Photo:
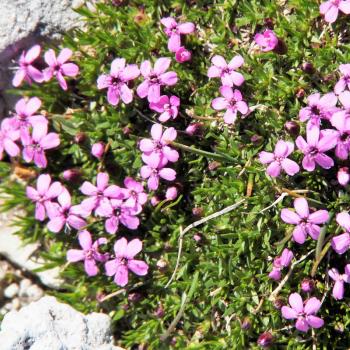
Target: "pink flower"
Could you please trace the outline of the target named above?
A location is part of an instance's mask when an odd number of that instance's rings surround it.
[[[150,108],[151,109],[161,114],[158,119],[162,122],[166,122],[170,119],[174,119],[177,117],[178,113],[178,108],[180,105],[180,99],[176,96],[172,95],[170,98],[166,95],[162,95],[164,96],[161,96],[158,102],[151,102],[149,106]]]
[[[302,163],[303,168],[308,171],[312,171],[315,169],[316,163],[325,169],[329,169],[334,166],[334,162],[332,158],[323,153],[335,147],[337,140],[337,133],[334,132],[334,130],[322,130],[320,133],[320,129],[315,125],[308,129],[307,130],[307,142],[301,135],[296,140],[296,144],[299,149],[304,153],[304,157]]]
[[[313,297],[307,300],[305,306],[301,297],[298,293],[292,293],[289,297],[289,303],[291,307],[283,306],[281,310],[282,312],[282,316],[286,319],[296,319],[295,327],[302,332],[307,332],[310,327],[315,328],[320,328],[324,325],[324,321],[320,317],[315,316],[319,310],[321,306],[321,302],[317,298]]]
[[[195,29],[195,25],[193,23],[189,22],[178,24],[174,18],[171,17],[161,18],[161,22],[165,27],[164,31],[169,38],[168,45],[168,49],[172,52],[177,52],[177,51],[181,46],[181,35],[194,33]]]
[[[349,283],[350,283],[350,264],[345,265],[345,273],[343,274],[339,274],[339,271],[335,268],[333,268],[328,271],[328,275],[335,281],[333,288],[332,294],[335,299],[339,300],[343,299],[344,293],[344,282]]]
[[[347,113],[342,111],[340,112],[334,113],[330,120],[332,125],[339,131],[336,132],[337,138],[337,142],[336,146],[335,151],[336,156],[340,159],[346,160],[348,157],[350,149],[350,115]]]
[[[58,79],[59,84],[63,90],[67,90],[68,88],[67,84],[63,76],[74,77],[79,74],[79,68],[76,64],[72,63],[65,63],[70,59],[73,54],[71,50],[67,48],[63,48],[57,58],[54,50],[50,49],[46,52],[44,58],[49,67],[43,71],[44,75],[45,81],[50,81],[54,75]]]
[[[126,177],[124,180],[124,186],[127,188],[123,189],[125,196],[126,201],[125,201],[124,205],[127,207],[132,208],[137,208],[140,206],[144,205],[147,201],[147,195],[144,191],[143,185],[139,182],[136,181],[130,177]]]
[[[274,260],[273,264],[273,268],[269,275],[270,278],[276,280],[276,281],[280,279],[281,277],[281,270],[284,268],[289,266],[293,258],[294,257],[293,252],[286,248],[282,252],[281,256],[276,257]]]
[[[46,214],[47,206],[51,203],[52,199],[57,198],[62,192],[63,188],[60,182],[54,182],[51,184],[51,176],[47,174],[43,174],[38,177],[36,189],[27,185],[26,192],[27,197],[31,199],[36,205],[35,218],[40,221],[44,221]]]
[[[82,208],[90,213],[94,210],[96,215],[98,215],[100,209],[100,205],[104,199],[124,199],[124,194],[122,190],[119,186],[113,185],[108,185],[109,179],[109,174],[101,172],[97,174],[96,182],[96,186],[89,182],[85,181],[80,188],[81,192],[90,197],[85,199],[84,199],[81,205]]]
[[[33,66],[33,62],[37,59],[40,54],[41,48],[39,45],[36,45],[29,49],[27,53],[23,51],[19,60],[19,68],[16,73],[13,79],[12,83],[14,87],[20,86],[24,80],[29,84],[31,84],[33,80],[39,83],[43,82],[44,78],[43,73]]]
[[[297,163],[287,158],[294,150],[294,144],[291,142],[279,140],[275,147],[274,153],[268,152],[263,151],[259,153],[259,159],[262,164],[270,164],[267,168],[267,174],[273,177],[278,177],[282,169],[289,175],[292,176],[299,172],[300,169]]]
[[[305,242],[307,235],[310,235],[312,239],[317,240],[320,232],[320,228],[318,225],[326,223],[329,219],[329,215],[327,210],[319,210],[314,212],[310,214],[308,204],[305,198],[296,198],[294,201],[294,207],[296,212],[292,211],[288,209],[282,209],[281,214],[281,219],[285,222],[289,224],[297,225],[296,226],[293,232],[293,238],[297,243],[302,244]]]
[[[74,249],[67,250],[67,261],[72,262],[76,262],[84,260],[84,267],[86,272],[88,276],[94,276],[98,274],[99,270],[97,266],[96,262],[106,262],[109,257],[108,253],[101,254],[98,250],[99,245],[107,243],[107,239],[103,237],[98,239],[93,243],[92,240],[91,235],[86,229],[80,232],[78,237],[80,246],[84,249],[80,250]]]
[[[118,58],[113,60],[111,64],[110,74],[104,75],[100,75],[97,81],[97,85],[98,89],[107,89],[107,99],[110,104],[114,106],[119,105],[120,97],[125,104],[129,104],[133,99],[133,92],[128,86],[128,82],[137,78],[140,74],[140,70],[136,64],[130,64],[126,65],[126,60],[123,58]]]
[[[87,217],[89,213],[84,211],[79,205],[72,206],[71,200],[71,196],[67,189],[63,188],[61,194],[57,197],[58,203],[49,203],[47,207],[47,213],[50,220],[47,225],[48,229],[52,232],[59,233],[66,224],[68,229],[71,227],[78,230],[85,226],[86,226],[86,221],[81,217]]]
[[[350,14],[350,1],[348,0],[330,0],[325,2],[320,5],[320,13],[325,16],[325,21],[329,23],[334,23],[336,20],[338,16],[339,12],[339,10],[345,14]]]
[[[168,128],[163,132],[163,126],[160,124],[154,124],[151,129],[151,133],[152,139],[142,139],[139,146],[141,151],[143,152],[142,157],[143,161],[148,165],[154,168],[163,167],[169,162],[175,162],[178,160],[179,156],[178,152],[167,145],[175,140],[177,136],[176,130],[172,127]]]
[[[341,78],[339,80],[336,84],[334,88],[334,92],[337,94],[339,94],[345,90],[350,90],[350,64],[341,64],[339,67],[339,69],[342,74]]]
[[[18,146],[15,142],[19,139],[20,135],[20,134],[19,130],[15,130],[11,125],[11,119],[9,118],[4,118],[1,123],[0,134],[0,160],[1,158],[2,160],[4,151],[10,156],[13,157],[17,156],[20,152],[20,148]]]
[[[187,50],[185,47],[180,47],[176,52],[175,54],[175,58],[177,62],[182,63],[187,62],[185,61],[190,61],[192,57],[191,51]]]
[[[38,97],[34,97],[27,100],[23,98],[18,101],[15,106],[16,114],[10,120],[10,124],[13,129],[19,129],[22,142],[27,138],[28,138],[30,127],[34,128],[36,126],[43,130],[47,129],[48,125],[48,121],[42,114],[35,114],[41,106],[41,101]]]
[[[116,241],[114,245],[115,259],[109,261],[105,263],[106,275],[109,276],[114,276],[114,281],[118,286],[124,287],[128,282],[128,270],[130,270],[134,273],[139,276],[145,276],[148,272],[148,265],[143,261],[134,259],[135,255],[137,255],[142,249],[142,242],[138,239],[134,239],[129,242],[124,237]]]
[[[148,165],[146,165],[141,167],[140,173],[142,178],[144,179],[148,179],[147,184],[149,189],[152,190],[157,190],[159,186],[159,178],[162,178],[168,181],[172,181],[175,180],[176,176],[176,171],[170,168],[164,168],[160,169],[152,167]]]
[[[203,123],[190,123],[185,130],[185,133],[190,136],[199,135],[201,135],[203,130]]]
[[[241,86],[245,80],[242,74],[235,71],[244,64],[244,60],[242,56],[238,55],[232,58],[232,60],[227,64],[225,59],[219,55],[215,55],[211,60],[213,65],[209,68],[207,74],[209,78],[221,77],[222,85],[231,87],[236,86]]]
[[[274,32],[274,31],[268,29],[261,33],[257,33],[254,38],[256,44],[260,47],[262,51],[266,52],[271,51],[275,49],[278,43],[278,38]]]
[[[340,185],[345,186],[349,183],[350,179],[349,169],[347,167],[343,167],[339,169],[337,175],[337,179]]]
[[[224,115],[224,119],[225,123],[229,124],[233,124],[237,117],[237,111],[244,115],[248,112],[248,106],[243,99],[240,91],[236,89],[233,91],[231,87],[227,86],[220,86],[220,92],[223,97],[215,98],[212,102],[212,108],[216,110],[226,110]]]
[[[104,143],[100,142],[93,144],[91,150],[91,154],[98,159],[101,159],[104,153],[105,147]]]
[[[160,90],[161,86],[172,86],[176,84],[178,79],[176,72],[170,71],[171,72],[166,72],[170,65],[171,59],[162,57],[155,62],[153,70],[150,61],[147,60],[142,63],[140,69],[141,73],[145,80],[137,87],[137,93],[139,97],[144,98],[147,96],[149,102],[158,102],[160,98]]]
[[[177,198],[178,194],[177,188],[174,186],[167,188],[165,196],[166,199],[170,201],[171,200],[175,200]]]
[[[47,133],[47,128],[41,124],[39,124],[34,127],[32,132],[32,136],[26,135],[22,141],[24,147],[23,150],[23,159],[27,162],[32,162],[34,159],[34,163],[40,168],[45,168],[47,165],[47,159],[45,153],[46,150],[51,149],[57,147],[60,143],[59,135],[56,133]]]
[[[346,252],[349,249],[350,245],[350,215],[346,212],[342,212],[338,214],[337,215],[336,220],[339,225],[343,227],[346,231],[345,233],[336,236],[332,238],[331,243],[332,247],[338,254],[342,254]]]

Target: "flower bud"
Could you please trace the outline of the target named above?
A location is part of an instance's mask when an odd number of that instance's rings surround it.
[[[315,284],[313,280],[311,279],[305,278],[301,283],[301,288],[303,291],[308,293],[313,291],[315,286]]]
[[[339,169],[337,175],[337,179],[340,185],[345,186],[349,183],[350,179],[349,171],[348,167],[343,167]]]
[[[128,296],[128,301],[134,303],[135,303],[141,300],[142,299],[142,295],[140,293],[136,292],[132,293],[131,292]]]
[[[249,318],[247,317],[245,317],[241,323],[241,329],[243,330],[247,330],[251,328],[251,322]]]
[[[201,123],[192,123],[187,127],[185,131],[187,135],[191,136],[195,135],[200,136],[202,134],[202,130],[203,124]]]
[[[315,69],[312,63],[308,62],[304,62],[301,66],[302,71],[308,74],[312,74],[315,73]]]
[[[284,301],[282,299],[278,298],[273,301],[273,306],[274,304],[275,309],[279,310],[283,307],[281,306],[284,306]]]
[[[296,97],[299,99],[303,98],[305,95],[305,90],[301,88],[299,89],[298,89],[296,93]]]
[[[251,141],[254,145],[258,145],[261,144],[261,143],[263,139],[263,137],[259,135],[256,134],[250,137],[252,138],[250,139]]]
[[[273,30],[274,28],[274,23],[272,18],[265,18],[264,20],[264,24],[268,29]]]
[[[286,54],[288,49],[287,48],[287,47],[284,41],[279,38],[278,37],[278,41],[276,46],[273,50],[273,52],[274,52],[281,55]]]
[[[87,137],[87,135],[83,132],[79,132],[75,135],[74,139],[75,143],[80,144],[84,143],[86,141]]]
[[[193,239],[198,243],[200,243],[201,239],[202,241],[202,236],[198,233],[197,233],[193,235]]]
[[[208,164],[208,169],[209,171],[213,171],[217,169],[219,166],[220,168],[221,163],[220,163],[216,161],[213,161]]]
[[[300,131],[300,127],[298,123],[294,121],[287,121],[284,125],[286,132],[292,136],[298,136]]]
[[[267,348],[272,345],[273,341],[273,337],[271,333],[269,332],[263,332],[259,337],[257,341],[258,345],[259,345],[264,348]]]
[[[63,172],[63,178],[67,181],[73,182],[77,182],[81,179],[81,175],[82,175],[80,170],[78,169],[68,169]]]
[[[97,158],[97,159],[101,159],[102,155],[103,157],[105,147],[104,143],[100,142],[93,144],[91,150],[91,154]]]
[[[152,196],[150,200],[151,205],[153,206],[157,206],[160,202],[160,200],[158,196]]]
[[[168,266],[168,262],[164,259],[162,258],[157,261],[156,265],[160,272],[162,272],[162,273],[166,271]]]
[[[177,198],[178,194],[177,188],[174,186],[170,187],[166,190],[165,198],[168,200],[175,200]]]
[[[159,318],[163,318],[165,314],[165,312],[162,306],[160,305],[154,313],[155,317]]]
[[[192,209],[192,213],[194,216],[201,217],[203,216],[203,208],[199,207],[195,207]]]
[[[182,63],[186,62],[187,61],[191,60],[192,55],[191,52],[184,47],[180,47],[176,52],[175,54],[175,58],[177,62]]]

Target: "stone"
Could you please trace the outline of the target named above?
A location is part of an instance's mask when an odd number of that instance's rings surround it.
[[[25,294],[27,297],[29,301],[36,301],[40,299],[44,295],[44,291],[37,285],[30,285],[25,292]]]
[[[19,287],[17,283],[13,283],[6,287],[4,291],[4,296],[9,299],[11,299],[17,295],[19,291]]]
[[[22,308],[18,311],[12,311],[6,314],[1,325],[0,336],[1,350],[21,350],[26,349],[39,350],[124,350],[113,345],[113,338],[111,332],[111,321],[108,315],[100,313],[93,313],[85,315],[75,310],[67,304],[60,303],[54,297],[47,296]]]

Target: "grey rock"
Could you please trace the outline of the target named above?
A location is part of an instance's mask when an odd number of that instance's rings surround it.
[[[12,311],[6,314],[1,325],[0,338],[1,350],[21,350],[25,349],[40,350],[123,350],[113,345],[113,338],[111,334],[111,321],[108,315],[97,313],[93,313],[84,315],[66,304],[60,303],[53,297],[45,296],[38,301],[30,304],[17,311]]]

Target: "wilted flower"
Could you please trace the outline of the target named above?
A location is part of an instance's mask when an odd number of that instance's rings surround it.
[[[276,257],[274,260],[273,264],[273,268],[269,275],[270,278],[276,280],[276,281],[280,279],[281,277],[281,270],[284,268],[289,266],[293,258],[294,257],[293,252],[286,248],[282,252],[281,256]]]

